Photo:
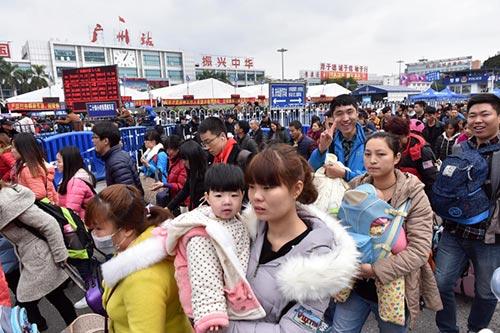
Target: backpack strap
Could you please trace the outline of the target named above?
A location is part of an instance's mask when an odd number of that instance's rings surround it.
[[[400,230],[400,226],[404,225],[404,218],[406,218],[408,214],[409,209],[411,205],[411,198],[401,204],[398,209],[386,209],[386,213],[390,214],[395,216],[390,225],[389,234],[385,243],[379,244],[375,247],[382,248],[378,259],[386,258],[387,254],[391,252],[391,244],[393,239],[397,236],[396,233]]]

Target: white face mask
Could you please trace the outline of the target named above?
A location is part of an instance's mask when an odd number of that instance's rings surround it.
[[[92,237],[94,241],[96,248],[102,252],[107,255],[111,255],[117,252],[112,240],[112,238],[114,234],[101,237],[96,236],[93,231],[91,233]]]

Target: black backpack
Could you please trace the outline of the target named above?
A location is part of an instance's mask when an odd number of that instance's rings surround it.
[[[86,260],[92,258],[94,246],[92,236],[79,216],[70,209],[56,205],[50,202],[48,198],[43,198],[45,199],[35,201],[36,206],[54,218],[58,223],[60,227],[66,247],[68,251],[69,258],[74,259]],[[44,236],[36,229],[27,225],[23,224],[19,226],[26,229],[39,238],[46,240]],[[16,223],[21,224],[19,220]]]

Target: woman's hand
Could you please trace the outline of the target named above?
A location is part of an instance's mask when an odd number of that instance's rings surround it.
[[[164,187],[165,185],[161,182],[158,182],[154,183],[151,187],[151,191],[155,191],[160,189]]]
[[[369,278],[376,278],[373,268],[371,264],[361,264],[359,270],[359,276],[362,278],[368,279]]]
[[[209,329],[210,332],[214,331],[218,331],[222,328],[219,326],[211,326]]]

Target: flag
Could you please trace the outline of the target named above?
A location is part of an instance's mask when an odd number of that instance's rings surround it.
[[[125,23],[125,19],[120,16],[118,16],[119,21],[123,23]]]

